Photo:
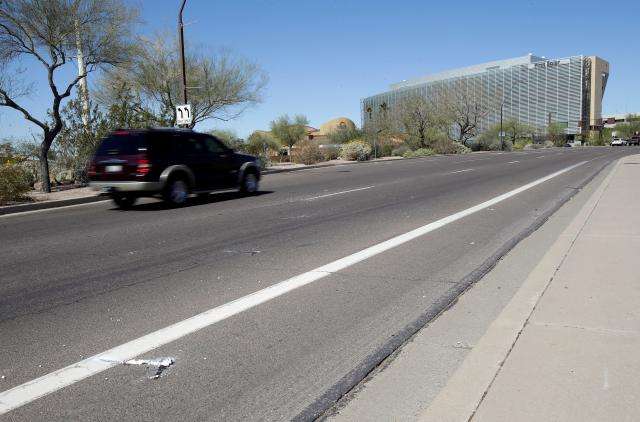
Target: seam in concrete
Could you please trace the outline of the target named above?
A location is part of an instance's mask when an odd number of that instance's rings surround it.
[[[593,327],[576,325],[566,324],[543,323],[535,322],[529,322],[529,325],[540,327],[551,328],[568,329],[572,329],[591,332],[595,333],[615,335],[624,336],[634,337],[640,335],[640,331],[632,330],[618,330],[599,327]]]

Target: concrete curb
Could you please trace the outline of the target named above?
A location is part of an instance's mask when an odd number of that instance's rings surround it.
[[[578,214],[560,236],[527,278],[510,302],[496,319],[430,405],[417,419],[423,421],[469,421],[474,415],[477,409],[518,339],[541,297],[572,247],[581,230],[609,184],[612,177],[623,159],[619,159],[598,188],[587,201]]]
[[[13,205],[0,207],[0,216],[31,211],[62,207],[102,201],[107,200],[106,196],[98,195],[90,196],[60,200],[36,202],[24,204]]]

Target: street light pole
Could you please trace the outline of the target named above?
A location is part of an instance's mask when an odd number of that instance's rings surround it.
[[[503,122],[503,116],[504,98],[501,103],[500,110],[500,146],[501,150],[504,150],[505,144],[504,146],[504,141]]]
[[[179,40],[180,55],[182,74],[182,82],[183,100],[183,104],[187,104],[187,89],[186,70],[184,46],[184,32],[183,15],[183,11],[187,0],[182,0],[178,18]]]

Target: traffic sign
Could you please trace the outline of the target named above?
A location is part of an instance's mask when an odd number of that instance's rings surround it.
[[[183,105],[176,105],[176,125],[191,125],[193,120],[192,110],[190,104]]]

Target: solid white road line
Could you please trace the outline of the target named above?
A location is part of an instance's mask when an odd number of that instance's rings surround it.
[[[461,170],[453,171],[447,174],[452,174],[461,173],[465,172],[474,171],[474,169],[463,169]]]
[[[353,192],[365,190],[373,188],[375,186],[368,186],[366,187],[353,189],[327,194],[309,198],[306,198],[307,201],[315,200],[317,199],[329,197],[348,193]]]
[[[0,415],[96,374],[123,363],[143,354],[252,308],[346,268],[415,239],[465,217],[483,210],[561,175],[588,162],[583,161],[541,178],[481,203],[377,244],[355,253],[248,295],[209,310],[113,348],[0,393]]]
[[[38,213],[48,212],[65,209],[92,205],[99,204],[110,201],[110,199],[105,199],[97,201],[79,204],[69,205],[57,207],[40,209],[36,210],[26,211],[22,211],[8,214],[0,215],[0,219],[5,218],[16,217],[21,216]]]

